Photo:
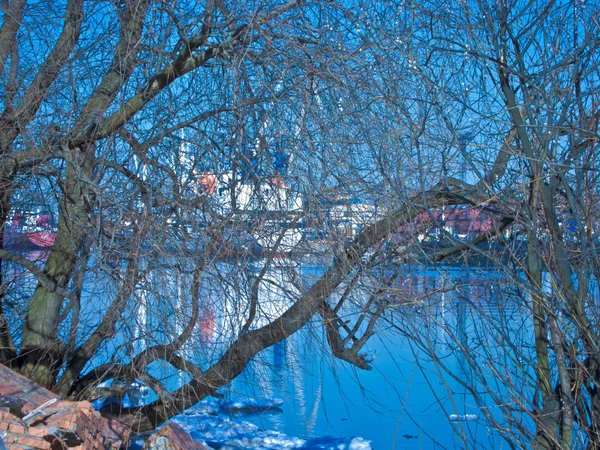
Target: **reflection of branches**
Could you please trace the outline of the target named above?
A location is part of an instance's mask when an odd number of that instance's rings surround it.
[[[294,229],[298,221],[301,219],[302,215],[297,215],[290,224],[290,226],[281,230],[277,238],[264,263],[263,267],[253,283],[250,295],[250,308],[248,317],[240,332],[242,334],[247,332],[255,319],[258,303],[260,285],[271,266],[271,264],[286,234],[290,229]]]
[[[199,315],[199,289],[200,279],[203,267],[203,263],[198,263],[194,269],[192,283],[192,293],[191,316],[184,330],[177,337],[167,344],[154,346],[148,348],[142,351],[133,361],[131,365],[136,372],[143,372],[150,363],[157,359],[162,359],[169,360],[167,355],[170,355],[181,349],[191,336],[198,321]]]
[[[110,408],[101,410],[104,415],[117,417],[126,424],[135,424],[142,429],[151,429],[208,395],[212,395],[216,389],[228,383],[241,373],[251,359],[260,351],[284,339],[306,325],[313,315],[320,312],[325,301],[360,263],[361,259],[368,249],[400,226],[414,219],[423,209],[409,204],[364,229],[352,242],[346,245],[329,270],[279,317],[266,325],[239,335],[217,362],[204,371],[201,379],[194,378],[172,394],[175,400],[168,404],[158,401],[139,408],[122,408],[118,413]],[[458,198],[451,192],[432,191],[426,195],[428,204],[434,207],[456,202]],[[364,356],[350,355],[350,358],[365,367]],[[367,334],[372,333],[374,321],[367,326]]]
[[[72,389],[72,384],[103,342],[114,335],[116,325],[121,319],[126,307],[127,302],[138,283],[147,273],[148,269],[140,270],[138,266],[139,262],[136,258],[132,258],[128,261],[128,265],[115,299],[111,304],[104,316],[101,322],[86,341],[81,344],[73,353],[66,366],[65,370],[60,379],[55,389],[56,392],[65,395]]]
[[[491,328],[475,333],[475,329],[469,335],[471,343],[464,339],[464,330],[455,334],[443,318],[445,312],[441,310],[442,318],[439,317],[433,308],[424,314],[423,309],[419,309],[419,320],[405,315],[405,327],[391,323],[392,327],[408,338],[415,355],[415,361],[437,399],[437,403],[449,414],[443,400],[435,387],[435,379],[431,379],[429,372],[433,369],[424,362],[429,360],[433,365],[434,373],[440,377],[449,395],[448,399],[451,403],[451,414],[463,414],[462,407],[455,402],[456,394],[449,384],[450,380],[466,390],[475,402],[487,423],[492,424],[508,443],[518,439],[503,420],[507,421],[524,436],[530,435],[520,416],[513,414],[527,404],[523,390],[536,383],[523,367],[523,363],[517,359],[522,349],[509,339],[504,323],[496,323],[495,318],[488,316],[467,298],[461,297],[452,300],[480,314],[469,323],[480,323]],[[451,339],[451,351],[447,354],[437,342],[432,342],[432,336],[436,336],[436,330],[441,330]],[[450,363],[455,360],[453,356],[464,358],[469,372],[467,377],[455,373]],[[494,405],[502,410],[504,414],[501,419],[493,414],[486,400],[487,395],[492,400]],[[529,381],[524,385],[519,385],[512,371],[522,371]],[[467,430],[463,422],[459,421],[452,424],[466,440]],[[495,354],[495,349],[500,350],[507,347],[502,354],[513,359],[507,364],[497,360],[500,354]],[[502,383],[502,389],[497,386],[498,382]]]
[[[165,360],[177,369],[187,373],[200,380],[204,372],[197,366],[176,353],[190,338],[198,321],[199,315],[199,287],[203,264],[198,263],[193,272],[192,285],[192,294],[191,317],[183,331],[168,344],[152,346],[144,350],[132,360],[131,364],[115,366],[109,369],[105,366],[91,372],[80,380],[75,387],[75,394],[87,390],[89,385],[96,384],[102,379],[111,378],[128,380],[138,378],[145,382],[150,388],[156,392],[162,402],[171,402],[174,398],[162,386],[160,382],[147,373],[146,368],[152,362],[158,360]]]

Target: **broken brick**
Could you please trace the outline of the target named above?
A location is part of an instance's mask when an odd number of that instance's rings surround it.
[[[8,429],[9,432],[17,434],[23,434],[26,432],[26,428],[22,425],[18,424],[9,424]]]
[[[50,450],[51,448],[50,444],[42,439],[37,438],[28,436],[23,437],[19,438],[18,443],[22,445],[33,447],[33,448],[43,450]]]
[[[69,448],[79,448],[83,450],[103,450],[110,448],[115,450],[127,445],[130,430],[118,421],[105,419],[87,401],[71,402],[60,400],[44,407],[41,412],[28,419],[29,426],[2,406],[0,413],[0,430],[9,432],[5,442],[9,445],[9,449],[32,448],[40,450],[63,450]],[[22,404],[19,414],[25,415],[48,402],[56,399],[56,395],[0,364],[0,397],[10,396],[10,405]]]

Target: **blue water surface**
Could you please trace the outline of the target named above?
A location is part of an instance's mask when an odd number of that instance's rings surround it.
[[[430,354],[393,326],[381,327],[365,349],[372,361],[372,371],[361,370],[332,357],[325,338],[322,324],[316,320],[309,326],[275,346],[262,352],[231,385],[221,391],[228,403],[253,399],[275,400],[277,405],[267,410],[228,412],[213,402],[214,414],[227,414],[227,419],[242,427],[249,423],[257,426],[246,435],[267,430],[304,441],[301,447],[298,440],[279,445],[293,448],[351,448],[352,438],[361,437],[375,449],[457,448],[502,448],[505,444],[501,436],[492,430],[482,411],[483,406],[489,414],[496,415],[494,399],[480,394],[479,405],[460,381],[473,383],[469,366],[460,350],[460,345],[468,346],[476,339],[469,334],[482,332],[474,322],[484,314],[513,324],[515,336],[527,340],[527,314],[519,309],[517,304],[496,304],[491,286],[498,283],[498,274],[491,272],[467,272],[455,269],[443,273],[431,270],[412,272],[403,279],[403,288],[421,299],[421,303],[405,306],[413,321],[426,315],[439,314],[440,326],[432,331],[431,347],[435,349],[447,373],[433,360]],[[207,418],[192,412],[178,418],[201,441],[203,434],[201,422]],[[307,267],[301,272],[305,278],[316,277],[323,273],[319,267]],[[466,289],[442,289],[445,285],[450,287],[462,280],[479,287]],[[477,316],[470,313],[473,308],[477,309]],[[208,439],[210,445],[221,445]]]

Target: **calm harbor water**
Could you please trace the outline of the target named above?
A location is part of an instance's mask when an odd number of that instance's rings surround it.
[[[486,369],[485,357],[495,359],[506,366],[504,349],[482,348],[490,336],[482,319],[490,320],[494,327],[501,323],[506,327],[503,332],[525,351],[529,341],[530,322],[526,310],[519,307],[519,301],[508,298],[496,289],[503,281],[495,272],[455,270],[412,270],[407,268],[406,275],[395,282],[396,296],[420,300],[397,308],[393,315],[386,318],[365,350],[373,360],[371,371],[363,371],[333,358],[325,340],[322,325],[317,321],[285,341],[261,353],[229,387],[221,391],[227,400],[280,400],[280,406],[261,413],[237,413],[228,417],[241,426],[250,422],[262,430],[271,430],[307,441],[306,448],[338,448],[339,442],[349,442],[352,437],[363,437],[375,449],[460,448],[508,448],[501,437],[489,427],[485,414],[499,414],[491,397],[482,393],[476,401],[463,383],[479,387],[466,358],[481,358],[481,368]],[[178,419],[200,439],[211,436],[211,430],[192,412]],[[307,283],[324,271],[319,267],[301,266],[297,269]],[[269,448],[293,446],[293,442],[287,441]],[[497,385],[498,397],[506,394],[504,386]],[[468,350],[466,357],[460,348]],[[455,414],[459,420],[449,420]]]
[[[405,267],[392,286],[392,292],[386,297],[389,307],[364,350],[372,361],[373,370],[363,371],[332,357],[321,322],[317,320],[283,342],[262,352],[233,383],[220,391],[228,402],[239,401],[272,404],[276,407],[257,413],[228,413],[212,398],[175,419],[197,438],[217,447],[279,448],[366,449],[368,440],[373,449],[466,448],[509,448],[501,436],[489,426],[491,416],[504,425],[500,404],[515,402],[512,386],[501,379],[512,380],[526,396],[530,383],[527,355],[531,353],[531,322],[527,303],[502,275],[492,271],[449,268],[439,270]],[[176,296],[184,295],[185,280],[152,280],[166,292],[153,300],[140,297],[124,328],[96,359],[97,363],[132,354],[148,345],[148,335],[136,330],[147,329],[164,336],[175,331],[186,323],[171,323],[182,303]],[[204,367],[219,356],[245,318],[245,311],[237,311],[233,291],[228,293],[226,283],[216,284],[208,280],[201,290],[204,303],[195,341],[184,350],[187,357]],[[273,268],[268,274],[270,281],[260,288],[264,300],[257,323],[281,314],[288,304],[285,299],[294,289],[286,280],[287,267]],[[94,282],[89,287],[82,315],[89,331],[102,316],[100,312],[107,307],[107,289]],[[323,267],[298,264],[295,269],[307,287],[325,271]],[[166,380],[169,388],[175,389],[187,379],[158,365],[152,374]],[[357,303],[370,292],[371,285],[356,289]],[[36,284],[29,277],[22,279],[20,288],[32,289]],[[391,276],[391,267],[373,275],[376,280]],[[224,267],[221,277],[235,285],[232,275]],[[172,299],[171,311],[165,306],[165,299]],[[519,421],[527,427],[527,416]],[[157,307],[166,308],[161,317]]]

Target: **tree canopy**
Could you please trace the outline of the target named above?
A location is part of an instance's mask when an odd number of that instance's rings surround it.
[[[270,1],[57,0],[3,1],[0,34],[0,221],[3,231],[0,237],[0,360],[63,397],[95,399],[104,395],[98,385],[107,380],[142,380],[158,399],[140,407],[107,406],[100,411],[138,429],[152,429],[233,380],[257,353],[295,333],[316,317],[323,324],[332,355],[365,370],[371,367],[361,350],[377,330],[403,323],[401,330],[430,351],[423,322],[435,321],[435,310],[416,316],[388,297],[395,277],[373,277],[378,266],[393,267],[396,277],[407,263],[434,265],[476,257],[506,276],[505,297],[520,298],[532,321],[532,348],[517,348],[503,326],[485,317],[499,348],[481,356],[456,336],[475,374],[491,396],[490,377],[512,386],[518,374],[480,371],[478,366],[496,358],[518,358],[527,383],[494,398],[503,415],[485,417],[513,447],[562,448],[599,446],[598,234],[599,8],[594,2],[538,1]],[[291,264],[282,280],[269,279],[269,271],[283,253],[292,260],[295,254],[322,254],[324,276],[305,287]],[[14,243],[26,211],[35,211],[37,230],[53,244],[36,260]],[[151,369],[157,361],[189,376],[177,391],[169,391]],[[487,225],[456,234],[443,221],[472,210],[470,217],[485,217]],[[201,336],[209,314],[219,315],[222,337],[212,353]],[[268,284],[292,286],[280,300],[266,295]],[[35,281],[23,284],[18,266]],[[532,429],[520,424],[524,414],[535,424]],[[422,235],[435,236],[436,245],[426,245]],[[354,295],[359,285],[370,293]]]

